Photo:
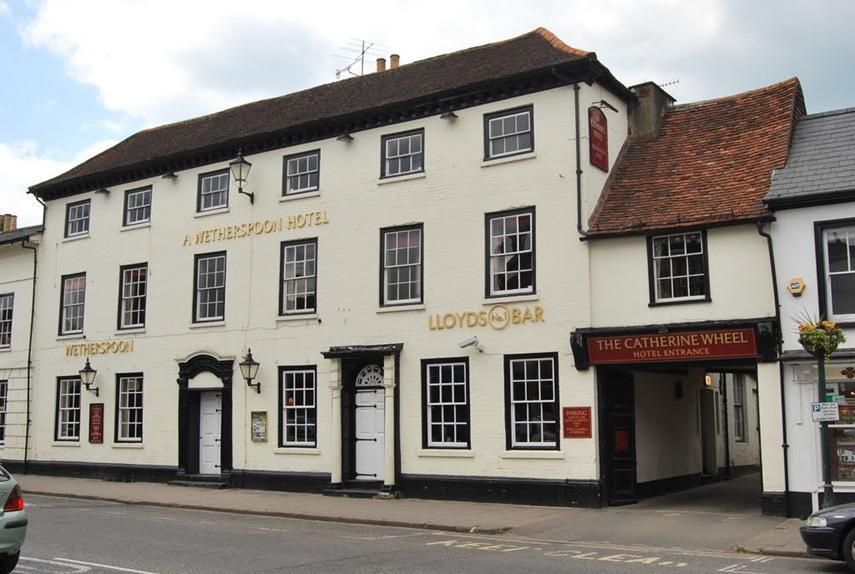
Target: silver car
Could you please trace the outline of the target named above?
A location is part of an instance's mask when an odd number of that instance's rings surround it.
[[[15,569],[20,555],[20,551],[25,539],[28,521],[24,507],[24,501],[21,489],[14,477],[0,465],[0,500],[3,504],[3,508],[0,514],[0,574],[8,574]]]

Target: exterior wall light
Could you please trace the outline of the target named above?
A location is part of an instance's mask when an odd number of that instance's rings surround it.
[[[454,111],[449,110],[439,115],[440,119],[454,120],[458,118]]]
[[[343,141],[348,143],[354,140],[353,136],[349,133],[344,133],[336,138],[337,141]]]
[[[251,353],[251,349],[249,349],[244,359],[239,365],[241,373],[246,382],[248,387],[254,388],[257,393],[260,394],[260,382],[252,382],[256,377],[260,364],[254,360]]]
[[[228,164],[234,181],[238,184],[238,193],[246,195],[250,198],[251,205],[254,203],[254,193],[250,192],[244,192],[242,186],[246,183],[252,164],[243,157],[241,148],[239,148],[237,158]]]
[[[88,391],[94,392],[95,396],[99,397],[99,390],[97,386],[93,386],[97,372],[96,370],[92,368],[88,357],[87,357],[85,366],[79,371],[80,378],[82,383],[87,390]]]

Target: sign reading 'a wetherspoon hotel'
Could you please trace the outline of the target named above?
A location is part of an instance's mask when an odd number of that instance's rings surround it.
[[[588,338],[587,345],[591,364],[624,363],[655,361],[680,361],[701,359],[742,358],[756,357],[758,353],[756,335],[753,328],[735,328],[710,330],[609,336],[593,336]]]
[[[328,224],[329,220],[326,210],[320,210],[272,219],[260,220],[199,230],[192,234],[185,234],[183,241],[183,246],[190,246],[267,234],[282,231],[286,229],[291,230]]]

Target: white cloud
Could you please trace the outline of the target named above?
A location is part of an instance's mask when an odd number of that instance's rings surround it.
[[[34,198],[26,193],[30,186],[58,175],[116,143],[112,141],[103,141],[94,143],[82,149],[71,158],[65,161],[56,159],[44,152],[40,151],[36,142],[30,141],[20,142],[0,142],[0,172],[5,173],[0,188],[0,211],[18,215],[18,226],[34,225],[41,223],[42,208]]]
[[[7,3],[2,0],[0,0],[0,15],[4,15],[12,13]]]

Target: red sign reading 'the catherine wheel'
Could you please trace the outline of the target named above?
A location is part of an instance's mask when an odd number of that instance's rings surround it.
[[[591,364],[624,363],[666,361],[686,361],[722,358],[747,358],[756,357],[758,353],[755,330],[751,328],[732,328],[711,330],[607,336],[590,336],[586,343]]]
[[[599,107],[591,107],[589,110],[589,147],[590,163],[602,170],[608,172],[609,168],[608,137],[608,129],[607,120],[605,115]]]

